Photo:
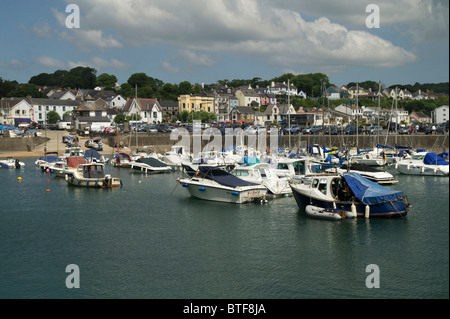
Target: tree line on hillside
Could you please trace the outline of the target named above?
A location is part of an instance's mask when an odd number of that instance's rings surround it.
[[[349,100],[324,101],[308,97],[319,97],[324,89],[335,85],[329,82],[328,75],[321,73],[315,73],[295,75],[291,73],[287,73],[269,80],[264,80],[258,77],[247,79],[219,80],[215,83],[201,85],[197,83],[192,84],[188,81],[184,81],[177,84],[165,83],[161,80],[150,76],[144,73],[135,73],[130,76],[126,83],[121,83],[120,88],[116,87],[117,79],[115,75],[104,73],[97,76],[97,72],[94,68],[78,66],[70,70],[57,70],[52,73],[42,73],[31,77],[28,83],[20,84],[16,81],[11,81],[0,79],[0,97],[23,97],[30,96],[35,98],[46,97],[37,87],[84,89],[93,89],[98,86],[108,90],[112,90],[126,98],[136,97],[143,98],[156,98],[160,101],[169,102],[177,102],[179,95],[188,94],[197,94],[203,90],[207,91],[217,86],[239,87],[251,85],[253,88],[270,86],[272,82],[288,82],[304,92],[308,96],[307,100],[290,95],[290,101],[296,109],[300,107],[317,107],[321,102],[325,106],[336,106],[342,103],[347,104]],[[438,100],[424,100],[398,101],[398,106],[410,111],[421,111],[429,115],[433,109],[444,104],[448,104],[448,95]],[[449,82],[421,84],[417,82],[413,85],[394,85],[389,87],[397,87],[414,92],[420,89],[424,91],[429,90],[440,93],[449,93]],[[378,82],[372,81],[358,82],[360,88],[371,89],[376,92],[379,86]],[[377,102],[369,99],[360,99],[359,105],[375,107]],[[382,108],[389,108],[393,100],[385,98],[382,102]],[[356,82],[349,82],[346,87],[356,86]],[[281,104],[287,101],[279,100]]]

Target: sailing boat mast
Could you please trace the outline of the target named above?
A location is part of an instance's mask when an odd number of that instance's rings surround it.
[[[289,150],[291,150],[291,128],[290,111],[290,81],[288,78],[288,89],[287,87],[288,93],[288,125],[289,143]]]
[[[356,129],[356,141],[357,151],[358,149],[358,137],[359,139],[358,132],[358,103],[359,87],[359,83],[357,83],[356,98]]]

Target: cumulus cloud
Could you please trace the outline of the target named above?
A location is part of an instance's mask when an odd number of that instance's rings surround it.
[[[78,4],[82,13],[82,26],[77,33],[64,31],[60,33],[61,37],[85,48],[94,47],[106,49],[130,46],[151,46],[163,43],[172,45],[177,48],[183,61],[195,66],[214,66],[217,62],[215,56],[224,53],[253,57],[266,60],[269,65],[299,70],[305,66],[335,69],[343,69],[354,66],[393,67],[416,61],[418,57],[413,53],[369,32],[365,27],[366,12],[364,3],[355,5],[354,1],[346,0],[335,2],[322,0],[314,1],[295,1],[219,0],[215,1],[201,0],[180,1],[146,0],[78,0]],[[394,13],[387,12],[392,6],[388,1],[379,1],[381,8],[381,23],[387,23]],[[406,13],[416,18],[425,15],[402,0]],[[422,8],[428,4],[432,4],[431,8],[437,8],[437,1],[427,0],[411,0]],[[355,22],[343,23],[351,17],[359,17],[356,30],[348,29],[348,25],[355,26]],[[64,22],[65,16],[55,10],[54,14],[60,23]],[[304,19],[302,11],[317,17]],[[163,69],[170,70],[172,66],[168,64],[162,64]],[[408,17],[404,23],[408,23],[412,18]],[[434,11],[433,16],[439,15]],[[395,8],[398,15],[399,8]],[[449,6],[444,3],[440,6]]]
[[[179,68],[178,68],[174,66],[168,62],[167,61],[163,61],[161,64],[162,69],[168,72],[173,73],[175,74],[180,72]]]

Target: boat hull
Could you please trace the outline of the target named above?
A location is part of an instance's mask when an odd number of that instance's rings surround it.
[[[258,200],[264,199],[267,193],[267,189],[263,186],[251,186],[235,187],[235,188],[223,186],[212,181],[193,178],[191,179],[180,179],[179,182],[183,187],[187,189],[191,196],[205,200],[230,203],[239,204],[246,203]]]
[[[305,190],[300,190],[291,184],[292,192],[297,204],[300,208],[306,211],[306,207],[309,205],[327,209],[339,209],[348,212],[352,212],[352,204],[355,205],[357,216],[365,216],[366,210],[366,205],[358,201],[352,202],[346,202],[333,199],[327,200],[311,196],[309,191]],[[398,200],[385,203],[369,205],[369,217],[406,217],[407,213],[407,205],[404,199],[398,199]]]
[[[110,188],[121,187],[122,184],[120,178],[79,178],[76,173],[74,174],[66,174],[66,181],[71,185],[79,187],[90,188]]]
[[[436,165],[430,165],[418,164],[420,165],[405,163],[399,163],[396,167],[398,172],[402,174],[409,175],[414,175],[437,176],[449,176],[449,166],[444,166],[440,167]]]

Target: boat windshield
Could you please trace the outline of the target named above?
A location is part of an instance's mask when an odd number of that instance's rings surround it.
[[[305,174],[305,167],[304,162],[300,161],[297,161],[293,163],[293,165],[295,172],[297,175],[301,175]]]
[[[423,160],[425,156],[426,155],[414,155],[410,158],[413,160]]]
[[[83,177],[86,178],[102,178],[105,176],[102,165],[85,165],[83,168]]]

